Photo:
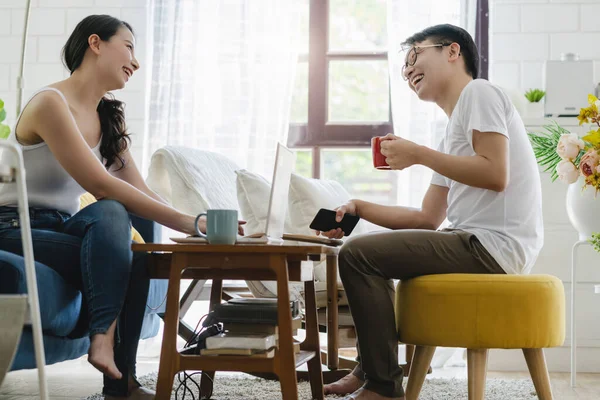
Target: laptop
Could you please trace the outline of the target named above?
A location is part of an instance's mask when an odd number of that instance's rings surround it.
[[[283,242],[284,226],[288,207],[289,189],[291,179],[291,175],[295,166],[295,154],[280,143],[278,143],[276,153],[275,163],[269,201],[265,231],[262,233],[256,233],[251,235],[238,237],[237,243],[279,243]]]
[[[236,241],[237,244],[260,244],[281,243],[285,240],[290,241],[298,241],[315,243],[333,246],[338,246],[344,243],[339,239],[330,239],[326,237],[284,233],[285,221],[288,207],[289,189],[291,179],[291,175],[295,166],[295,154],[289,149],[280,143],[278,143],[276,153],[275,163],[269,201],[266,224],[264,232],[243,236],[239,235]],[[197,243],[208,242],[203,238],[191,236],[186,238],[171,238],[171,240],[180,243]]]

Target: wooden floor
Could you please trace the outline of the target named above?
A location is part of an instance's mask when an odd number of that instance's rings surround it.
[[[600,374],[577,374],[577,388],[570,388],[570,373],[551,373],[550,375],[554,398],[556,400],[571,400],[573,399],[596,400],[600,399]],[[529,373],[524,372],[488,372],[487,378],[510,379],[530,379]]]

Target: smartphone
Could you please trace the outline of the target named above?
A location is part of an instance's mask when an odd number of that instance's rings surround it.
[[[341,228],[345,236],[349,236],[361,218],[357,216],[346,213],[340,222],[336,221],[336,211],[321,208],[318,212],[309,227],[314,230],[325,232],[334,229]]]

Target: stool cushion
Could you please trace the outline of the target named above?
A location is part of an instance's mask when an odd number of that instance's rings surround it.
[[[445,274],[425,276],[399,282],[396,293],[396,321],[401,342],[415,345],[449,347],[475,348],[543,348],[563,345],[565,337],[565,302],[563,284],[558,278],[546,275]]]

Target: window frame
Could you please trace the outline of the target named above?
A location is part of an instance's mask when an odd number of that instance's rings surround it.
[[[345,52],[341,51],[328,51],[329,31],[329,0],[309,0],[309,56],[303,55],[299,57],[298,62],[308,62],[308,98],[307,123],[291,123],[288,138],[288,147],[300,149],[305,148],[312,148],[313,170],[313,178],[319,178],[321,170],[321,148],[353,147],[351,148],[370,147],[371,138],[375,136],[382,136],[393,132],[390,89],[390,82],[388,76],[388,98],[389,110],[388,121],[359,123],[355,122],[328,122],[329,61],[352,60],[388,60],[388,51]]]

